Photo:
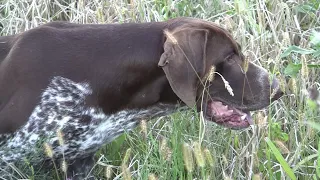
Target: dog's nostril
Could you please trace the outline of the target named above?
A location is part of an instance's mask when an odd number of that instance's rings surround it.
[[[284,95],[284,93],[280,90],[278,90],[272,98],[271,100],[274,101],[278,100],[280,97]]]
[[[278,80],[274,77],[272,83],[271,87],[273,92],[272,93],[272,99],[270,100],[274,101],[279,99],[284,94],[280,88]],[[274,92],[275,91],[277,92]]]

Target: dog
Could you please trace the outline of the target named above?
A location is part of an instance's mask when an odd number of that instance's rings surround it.
[[[68,168],[68,177],[75,179],[80,179],[86,176],[93,164],[93,155],[102,145],[108,143],[124,132],[132,130],[142,120],[147,120],[172,113],[179,107],[195,108],[203,113],[206,120],[211,121],[228,128],[243,129],[249,127],[253,123],[249,112],[265,108],[283,95],[276,78],[269,80],[269,73],[263,68],[252,63],[242,55],[240,46],[227,31],[211,22],[193,18],[181,17],[162,22],[111,24],[75,24],[67,22],[51,22],[15,35],[0,37],[0,157],[3,162],[16,162],[24,157],[30,157],[36,162],[47,158],[37,151],[44,142],[52,148],[52,159],[65,158],[70,164]],[[60,143],[57,131],[63,135],[64,142]]]

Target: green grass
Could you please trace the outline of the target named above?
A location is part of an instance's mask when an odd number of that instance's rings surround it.
[[[151,179],[155,176],[159,179],[288,179],[320,179],[320,154],[319,149],[320,139],[319,126],[320,120],[319,99],[310,100],[308,96],[308,90],[312,87],[320,90],[320,72],[319,68],[320,60],[320,13],[319,0],[309,0],[307,4],[300,1],[271,0],[267,1],[254,0],[250,1],[240,0],[229,1],[193,0],[189,1],[157,0],[112,0],[106,1],[98,0],[90,1],[78,0],[78,4],[72,0],[57,1],[41,0],[31,0],[27,3],[19,0],[0,0],[0,34],[5,35],[18,33],[53,20],[65,20],[78,23],[110,23],[162,21],[173,17],[188,16],[200,18],[213,21],[228,29],[242,46],[245,54],[255,63],[261,65],[280,78],[281,86],[286,95],[278,101],[273,103],[267,110],[255,112],[254,117],[256,124],[248,130],[236,131],[229,130],[208,122],[203,123],[199,118],[199,114],[193,111],[183,112],[178,112],[170,116],[149,121],[147,127],[138,127],[135,131],[122,135],[113,142],[100,149],[96,156],[96,163],[93,172],[97,178],[106,179],[109,175],[116,179]],[[27,163],[17,166],[11,166],[12,179],[59,179],[64,179],[64,173],[60,170],[35,169]],[[131,156],[124,157],[129,148]]]

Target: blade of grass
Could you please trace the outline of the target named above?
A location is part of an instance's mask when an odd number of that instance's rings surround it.
[[[313,121],[309,121],[305,123],[307,124],[311,127],[319,131],[320,131],[320,124],[319,123],[311,122]]]
[[[316,173],[319,178],[320,178],[320,141],[319,139],[318,148],[318,155],[317,162]]]
[[[295,176],[293,171],[283,157],[280,152],[268,137],[266,137],[265,140],[270,148],[272,152],[273,153],[280,164],[289,177],[293,180],[296,180],[297,179],[296,176]]]
[[[319,178],[320,176],[320,142],[319,140],[318,147],[318,154],[317,154],[318,156],[317,161],[316,174]],[[310,121],[305,123],[307,124],[311,127],[318,130],[319,132],[320,130],[320,125],[319,123],[315,123],[315,122]]]
[[[292,170],[295,171],[299,169],[302,165],[312,160],[318,156],[318,154],[314,154],[310,155],[301,160],[301,161],[294,166]]]

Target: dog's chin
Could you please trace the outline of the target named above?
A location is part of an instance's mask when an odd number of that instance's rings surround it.
[[[250,114],[250,111],[240,110],[233,106],[229,105],[217,100],[207,101],[207,107],[206,111],[205,116],[207,120],[212,121],[222,126],[229,128],[238,130],[248,128],[253,122],[252,118]]]

